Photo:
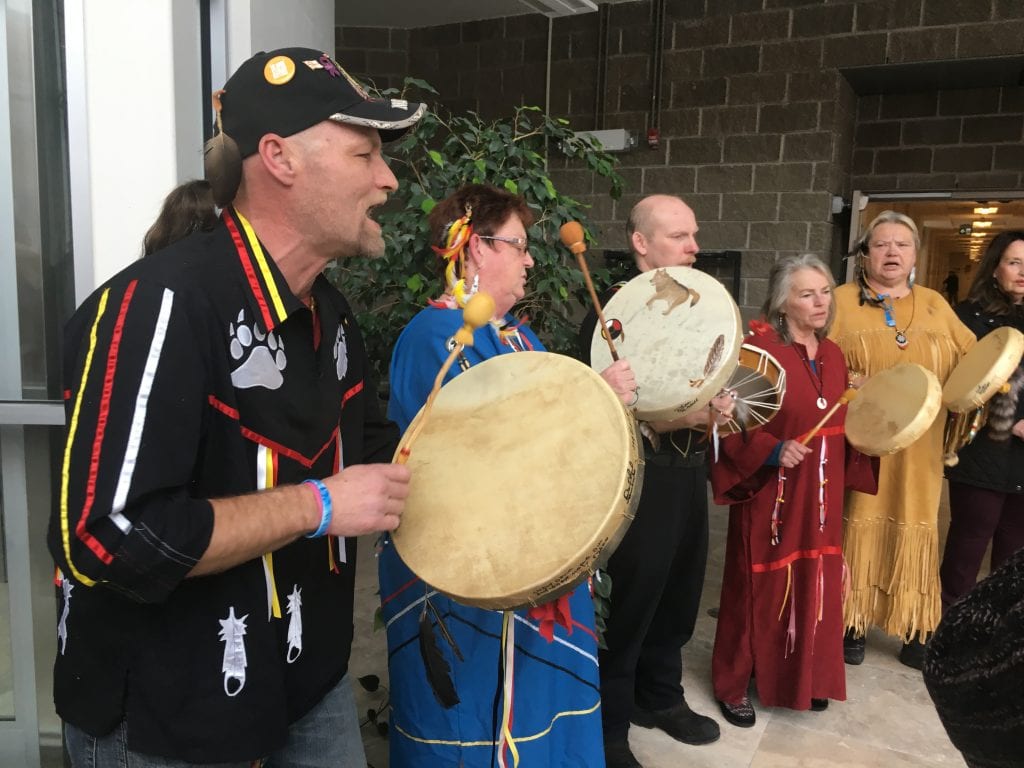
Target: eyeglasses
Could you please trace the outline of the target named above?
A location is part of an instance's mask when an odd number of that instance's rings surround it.
[[[871,250],[888,250],[890,246],[894,246],[899,251],[906,251],[912,247],[913,243],[906,241],[879,241],[868,244]]]
[[[528,239],[514,236],[479,235],[479,238],[483,240],[498,241],[509,244],[521,252],[527,252],[529,245]]]

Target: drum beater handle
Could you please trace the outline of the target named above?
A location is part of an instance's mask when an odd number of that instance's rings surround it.
[[[562,225],[560,229],[560,236],[563,243],[576,256],[599,321],[601,325],[602,333],[608,344],[612,360],[618,362],[619,356],[610,336],[603,314],[601,305],[593,285],[585,257],[586,246],[583,228],[577,221],[570,221]]]
[[[799,442],[803,445],[807,445],[815,435],[835,413],[838,408],[856,398],[858,393],[856,389],[851,388],[844,391],[840,397],[824,416]]]

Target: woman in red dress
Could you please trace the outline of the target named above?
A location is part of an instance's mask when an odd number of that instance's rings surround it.
[[[768,351],[786,371],[786,391],[780,412],[759,430],[723,437],[711,477],[717,503],[731,504],[720,611],[712,662],[713,686],[725,719],[736,726],[752,727],[756,716],[746,690],[753,675],[761,705],[823,711],[830,699],[845,700],[842,599],[844,566],[841,534],[844,484],[856,478],[860,489],[871,493],[871,461],[846,445],[843,430],[846,408],[840,406],[805,446],[799,440],[821,420],[847,388],[847,370],[841,350],[826,337],[834,315],[832,273],[815,255],[805,255],[781,258],[770,271],[764,323],[751,323],[755,331],[745,342]]]

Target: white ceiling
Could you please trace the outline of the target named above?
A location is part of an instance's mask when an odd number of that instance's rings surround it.
[[[428,27],[450,23],[519,15],[530,13],[529,8],[518,0],[335,0],[335,23],[339,26],[408,28]],[[630,0],[593,0],[599,4],[605,3],[626,2]]]

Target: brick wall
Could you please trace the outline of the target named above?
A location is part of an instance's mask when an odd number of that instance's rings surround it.
[[[415,74],[410,67],[409,45],[410,31],[403,29],[356,27],[337,27],[335,31],[336,58],[345,69],[364,82],[369,83],[382,90],[391,87],[400,88],[405,77]]]
[[[646,193],[667,192],[681,195],[695,208],[701,228],[700,245],[708,250],[742,250],[743,276],[739,300],[748,315],[763,301],[767,271],[779,254],[812,251],[829,258],[837,270],[845,245],[841,222],[832,216],[832,198],[859,188],[876,191],[961,187],[1018,188],[1023,178],[1024,89],[1016,87],[859,97],[841,70],[879,65],[1024,54],[1024,1],[1010,0],[667,0],[662,50],[661,145],[619,155],[627,193],[612,203],[588,172],[559,160],[554,174],[557,185],[590,205],[602,247],[620,249],[626,246],[622,224],[631,206]],[[644,137],[650,121],[654,8],[650,0],[609,5],[603,92],[598,94],[599,13],[556,20],[552,29],[550,111],[569,118],[575,129],[623,127]],[[449,107],[502,115],[519,102],[544,105],[548,22],[538,15],[413,30],[409,34],[409,73],[434,83]]]
[[[852,186],[866,191],[893,190],[1020,189],[1024,177],[1024,87],[1003,87],[863,97],[858,102],[856,145],[852,165]]]

